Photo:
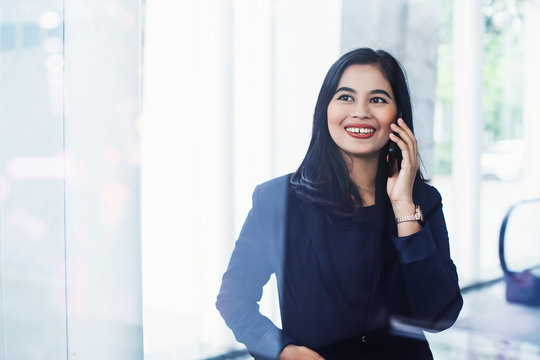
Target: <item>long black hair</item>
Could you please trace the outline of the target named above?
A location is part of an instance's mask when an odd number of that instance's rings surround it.
[[[401,65],[394,57],[384,50],[374,50],[370,48],[359,48],[342,55],[330,68],[323,82],[315,108],[311,140],[306,154],[300,166],[291,179],[291,187],[298,197],[303,200],[323,207],[336,215],[347,216],[354,215],[356,208],[356,204],[363,204],[358,188],[350,178],[347,166],[338,147],[331,137],[328,127],[327,108],[337,88],[342,73],[348,66],[357,64],[377,66],[391,86],[396,100],[397,108],[408,127],[413,131],[413,121],[411,103],[406,77]],[[381,191],[385,186],[388,175],[386,164],[386,156],[388,152],[389,142],[380,150],[376,183],[376,203],[381,196],[387,196],[385,192]],[[420,171],[417,172],[417,180],[422,178]]]

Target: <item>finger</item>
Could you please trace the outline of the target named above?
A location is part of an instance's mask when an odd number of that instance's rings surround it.
[[[397,126],[393,125],[392,128],[393,132],[392,135],[395,136],[390,138],[399,145],[399,142],[395,140],[396,138],[402,141],[403,145],[404,144],[408,151],[414,150],[414,148],[412,144],[411,145],[411,141],[408,137],[403,131],[403,130],[398,128]],[[402,146],[398,146],[402,149],[403,152],[403,150]]]
[[[397,144],[401,151],[403,156],[405,157],[405,154],[409,155],[409,147],[407,143],[399,136],[398,136],[393,133],[392,132],[389,136],[391,140]]]
[[[398,136],[393,134],[393,133],[391,134],[390,135],[390,139],[396,143],[401,150],[403,159],[401,169],[413,166],[412,155],[409,146]]]
[[[402,125],[407,126],[403,123],[402,119],[398,119],[401,124],[393,124],[391,125],[391,129],[397,133],[407,144],[411,149],[415,149],[415,144],[416,140],[414,136],[410,131],[408,128],[405,128],[399,125],[404,124]]]
[[[417,140],[412,131],[407,125],[405,121],[401,118],[398,121],[398,125],[400,125],[400,127],[404,129],[404,130],[412,141],[411,142],[413,145],[415,149],[416,154],[417,152]]]
[[[395,124],[397,125],[404,130],[410,135],[414,137],[412,130],[411,130],[403,119],[404,118],[398,118],[398,119]]]
[[[391,128],[398,134],[400,138],[404,141],[408,148],[408,153],[409,159],[414,165],[418,160],[418,152],[417,143],[416,139],[410,130],[407,132],[404,128],[400,128],[399,126],[392,124]]]
[[[412,131],[408,126],[404,120],[403,118],[399,118],[397,122],[398,125],[405,130],[412,136],[414,136]]]

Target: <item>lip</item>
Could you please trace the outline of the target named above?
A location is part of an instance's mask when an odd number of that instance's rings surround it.
[[[350,131],[345,130],[347,134],[354,138],[365,139],[372,137],[375,134],[376,130],[374,126],[367,124],[355,123],[351,123],[344,126],[344,129],[351,127],[362,128],[366,128],[375,130],[374,132],[365,134],[354,133],[348,132]]]

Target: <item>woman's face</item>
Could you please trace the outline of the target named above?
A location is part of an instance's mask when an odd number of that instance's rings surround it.
[[[336,91],[327,108],[328,126],[331,137],[340,149],[345,153],[354,157],[362,157],[366,158],[377,157],[381,148],[388,142],[391,131],[390,126],[393,122],[397,114],[397,107],[391,85],[376,65],[351,65],[344,70],[339,81]]]

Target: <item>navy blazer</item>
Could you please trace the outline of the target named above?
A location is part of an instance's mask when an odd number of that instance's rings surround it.
[[[324,214],[321,208],[298,199],[290,188],[290,173],[257,186],[253,194],[253,204],[236,243],[217,298],[216,306],[238,341],[245,344],[250,354],[257,359],[277,359],[282,349],[289,344],[304,345],[320,353],[326,360],[371,359],[431,359],[432,356],[422,331],[416,332],[413,337],[393,329],[390,325],[393,319],[434,331],[446,329],[454,323],[462,307],[462,301],[455,267],[450,257],[448,237],[439,191],[424,182],[416,182],[413,189],[413,201],[423,209],[425,222],[423,228],[415,234],[405,237],[396,237],[397,229],[391,211],[387,215],[389,220],[380,251],[381,268],[367,310],[369,314],[368,321],[360,325],[350,317],[352,312],[334,277],[327,249]],[[258,303],[262,295],[262,289],[274,272],[277,281],[283,330],[278,328],[260,312]]]

